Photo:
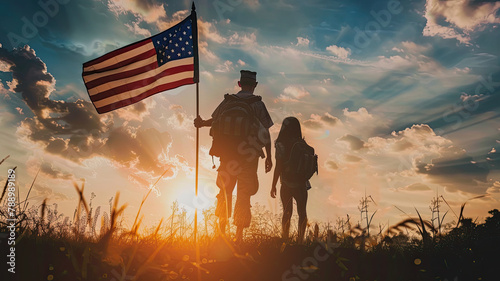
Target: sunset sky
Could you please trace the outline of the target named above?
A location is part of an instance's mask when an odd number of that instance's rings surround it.
[[[262,96],[275,124],[271,129],[272,139],[276,138],[282,119],[293,115],[301,121],[303,134],[319,155],[319,175],[312,178],[308,204],[309,220],[326,222],[350,214],[354,223],[359,220],[358,204],[363,194],[371,195],[376,203],[370,206],[370,212],[377,210],[374,223],[395,223],[405,217],[395,206],[411,215],[416,215],[415,208],[430,220],[429,203],[438,191],[458,214],[461,204],[471,197],[488,193],[484,198],[470,201],[465,209],[465,216],[481,219],[488,215],[487,211],[500,206],[500,31],[500,1],[386,1],[210,0],[197,2],[200,56],[200,115],[207,119],[226,93],[236,93],[240,69],[256,70],[259,83],[255,93]],[[82,64],[108,52],[163,31],[189,15],[192,1],[124,0],[42,0],[48,7],[33,1],[3,1],[0,6],[0,159],[11,155],[1,166],[0,180],[5,181],[8,169],[17,166],[18,185],[23,199],[36,173],[41,170],[31,194],[31,205],[38,205],[47,197],[49,204],[57,203],[61,212],[71,217],[78,200],[72,182],[85,183],[85,194],[96,193],[93,205],[107,208],[109,199],[120,190],[120,202],[129,204],[124,216],[132,219],[147,189],[164,174],[156,187],[158,193],[148,199],[144,211],[146,224],[150,225],[169,215],[172,202],[177,200],[191,215],[195,207],[203,210],[213,205],[217,188],[209,150],[211,142],[207,127],[200,130],[200,198],[194,202],[195,130],[191,122],[195,117],[195,86],[191,85],[158,94],[132,106],[99,116],[91,103],[81,77]],[[280,201],[270,198],[271,173],[265,175],[263,160],[259,165],[260,190],[251,200],[279,213]],[[446,221],[457,219],[451,212]]]

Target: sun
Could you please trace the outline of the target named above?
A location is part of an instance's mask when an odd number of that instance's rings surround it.
[[[197,208],[199,215],[202,210],[207,209],[211,207],[215,204],[216,198],[216,191],[213,186],[209,183],[205,183],[200,181],[199,185],[198,196],[196,196],[195,191],[195,184],[189,180],[182,180],[169,194],[169,199],[172,204],[168,204],[170,211],[173,203],[174,202],[177,202],[179,210],[185,210],[189,217],[194,218],[195,211]]]

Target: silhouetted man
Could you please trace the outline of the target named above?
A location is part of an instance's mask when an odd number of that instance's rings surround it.
[[[242,90],[233,95],[225,94],[224,99],[214,111],[211,119],[204,120],[199,116],[194,120],[194,124],[197,128],[204,127],[211,127],[210,134],[214,137],[210,154],[221,158],[216,183],[220,190],[217,196],[217,204],[215,213],[219,220],[220,230],[225,233],[227,218],[231,217],[232,201],[232,195],[235,185],[238,184],[236,200],[233,219],[233,223],[237,226],[236,241],[241,241],[243,236],[243,229],[249,226],[251,221],[251,210],[250,197],[256,193],[259,186],[257,172],[259,156],[262,158],[266,157],[265,164],[265,173],[269,172],[272,168],[271,145],[269,130],[273,122],[260,96],[255,96],[253,93],[257,85],[256,72],[241,70],[241,77],[238,83]],[[265,146],[266,156],[261,148]]]

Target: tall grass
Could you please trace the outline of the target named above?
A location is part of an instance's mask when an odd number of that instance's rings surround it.
[[[466,205],[470,200],[477,200],[485,196],[473,197],[462,204],[458,216],[443,196],[436,195],[431,201],[431,213],[427,216],[415,209],[416,215],[408,215],[400,209],[407,217],[394,225],[378,225],[378,232],[370,225],[377,212],[369,213],[369,204],[376,204],[371,196],[365,196],[360,200],[361,223],[351,223],[351,216],[339,217],[334,225],[320,222],[309,222],[305,245],[297,245],[290,241],[284,242],[280,239],[281,229],[281,216],[256,203],[252,209],[252,223],[245,233],[245,242],[238,246],[233,245],[228,237],[220,237],[216,231],[217,219],[214,214],[214,207],[203,210],[197,240],[194,242],[194,224],[177,202],[171,206],[172,211],[170,216],[159,220],[154,226],[143,226],[141,210],[152,190],[147,191],[142,199],[131,228],[124,227],[123,219],[127,204],[120,203],[120,192],[109,200],[109,212],[102,206],[93,207],[94,193],[88,194],[83,183],[73,183],[78,198],[72,218],[59,213],[57,203],[50,204],[46,198],[39,206],[30,206],[29,195],[35,183],[36,175],[24,201],[17,202],[18,218],[19,245],[27,251],[42,251],[50,260],[39,257],[43,264],[57,265],[57,269],[47,271],[47,268],[36,267],[25,273],[27,280],[47,279],[47,273],[62,280],[166,280],[195,279],[200,272],[206,277],[218,276],[217,264],[235,259],[237,263],[264,267],[264,261],[273,257],[287,260],[291,258],[290,253],[304,255],[318,244],[336,245],[332,255],[334,271],[340,270],[338,281],[366,273],[353,262],[360,259],[359,255],[376,255],[381,252],[388,255],[430,255],[439,249],[444,252],[447,245],[453,245],[472,235],[470,231],[480,228],[464,216]],[[444,218],[448,212],[453,213],[459,221],[448,230],[443,224]],[[4,222],[7,215],[2,199],[0,203],[0,230],[4,231],[6,226]],[[292,234],[296,235],[297,217],[292,218]],[[196,259],[196,243],[200,249],[200,257]],[[229,233],[235,233],[234,226],[230,226]],[[448,210],[443,210],[442,202],[448,206]],[[296,247],[305,247],[296,253]],[[326,270],[320,266],[315,271]],[[19,255],[29,255],[25,252]]]

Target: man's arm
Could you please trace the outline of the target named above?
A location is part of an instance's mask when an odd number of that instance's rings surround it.
[[[271,171],[273,165],[272,160],[271,147],[271,143],[270,139],[266,142],[265,146],[266,154],[265,168],[265,172],[267,173]],[[270,137],[269,130],[270,129],[267,129],[267,132]]]
[[[194,125],[196,128],[207,127],[211,127],[213,119],[214,118],[207,119],[209,120],[203,120],[199,115],[194,121]]]

